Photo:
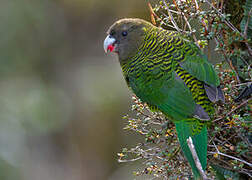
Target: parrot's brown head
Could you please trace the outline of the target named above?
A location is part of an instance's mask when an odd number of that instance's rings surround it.
[[[144,41],[144,37],[146,33],[146,29],[151,28],[153,25],[150,23],[141,19],[134,18],[127,18],[116,21],[110,28],[109,28],[107,37],[104,41],[104,48],[105,52],[114,52],[118,54],[120,62],[128,59],[134,55],[143,42]]]

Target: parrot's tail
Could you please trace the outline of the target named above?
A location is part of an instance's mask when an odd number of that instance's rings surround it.
[[[194,131],[196,124],[188,121],[184,120],[182,121],[175,122],[176,129],[178,136],[181,148],[191,167],[195,179],[201,179],[201,176],[199,171],[195,163],[191,152],[187,144],[187,140],[190,136],[192,138],[195,149],[198,157],[202,166],[203,171],[204,170],[206,169],[207,161],[207,128],[206,124],[198,123],[201,128],[195,128],[200,130],[196,133]],[[195,118],[196,122],[198,121]]]

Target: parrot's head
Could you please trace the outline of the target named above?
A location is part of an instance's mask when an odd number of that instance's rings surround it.
[[[120,62],[121,61],[123,61],[129,58],[135,54],[143,42],[144,41],[144,37],[146,33],[146,29],[150,28],[154,25],[146,21],[140,19],[134,18],[126,18],[117,21],[110,27],[107,33],[108,34],[105,40],[104,41],[104,49],[106,53],[109,52],[114,52],[118,54]]]

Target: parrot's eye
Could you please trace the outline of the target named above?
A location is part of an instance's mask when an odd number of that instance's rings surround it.
[[[122,34],[122,36],[127,36],[128,32],[127,34],[127,31],[123,31]]]
[[[111,37],[112,36],[116,34],[114,30],[113,29],[110,33]]]

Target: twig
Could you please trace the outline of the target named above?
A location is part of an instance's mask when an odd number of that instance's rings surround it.
[[[247,33],[249,22],[250,17],[252,10],[251,8],[248,14],[248,18],[246,24],[244,28],[244,32],[242,33],[244,33],[244,37],[247,38]]]
[[[183,12],[181,13],[184,18],[185,21],[189,29],[191,34],[192,34],[194,40],[197,46],[200,48],[199,43],[198,45],[198,41],[196,37],[194,32],[192,30],[191,26]]]
[[[235,86],[239,86],[246,85],[247,86],[251,84],[251,82],[245,82],[247,83],[242,83],[234,85]]]
[[[246,40],[247,38],[247,33],[250,17],[250,16],[252,12],[252,8],[251,8],[248,14],[248,18],[246,24],[244,28],[244,33],[243,31],[244,37]],[[247,41],[245,41],[246,47],[247,45],[249,55],[252,56],[252,50],[249,45]]]
[[[151,20],[152,24],[156,26],[157,24],[155,20],[155,16],[156,18],[157,16],[154,12],[150,2],[147,3],[147,4],[149,8],[150,12]]]
[[[164,25],[165,24],[165,26],[171,27],[172,29],[176,29],[177,30],[179,29],[179,32],[182,32],[182,30],[177,27],[177,28],[169,24],[165,23],[164,21],[162,21]],[[170,17],[165,14],[166,14],[161,12],[162,15],[164,15],[167,19],[170,19]],[[189,31],[184,31],[185,33],[189,33]],[[177,29],[178,28],[178,29]]]
[[[190,136],[187,140],[187,143],[189,148],[191,152],[196,166],[199,171],[200,175],[202,176],[203,180],[207,180],[208,179],[206,175],[203,170],[202,166],[200,162],[195,149],[194,146],[193,142],[191,137]]]
[[[220,7],[221,13],[223,8],[224,2],[224,0],[221,0],[221,4]]]
[[[221,155],[229,158],[232,159],[239,161],[250,166],[251,168],[252,166],[252,164],[241,159],[228,155],[221,152],[220,152],[214,142],[213,140],[213,144],[217,152],[207,152],[210,154],[214,154],[218,153],[216,154]]]
[[[207,2],[211,7],[212,8],[222,17],[224,18],[224,21],[226,24],[227,25],[234,31],[239,32],[237,33],[241,34],[237,28],[231,23],[227,20],[226,20],[224,15],[217,9],[207,0],[204,2]]]
[[[221,155],[229,158],[232,159],[236,160],[248,165],[248,166],[252,167],[252,164],[243,160],[229,155],[222,153],[218,151],[216,152],[207,152],[210,154],[214,154],[218,153],[216,154]]]
[[[189,30],[192,35],[195,42],[198,47],[200,48],[199,43],[198,45],[198,41],[195,35],[195,34],[192,29],[190,23],[189,23],[187,18],[184,13],[184,12],[181,11],[178,7],[175,1],[174,2],[174,3],[177,9],[183,17],[185,21],[187,26],[188,26]],[[199,8],[196,0],[195,0],[197,11],[198,9]]]
[[[136,161],[140,159],[142,159],[141,155],[140,157],[133,159],[124,160],[118,159],[118,161],[119,163],[132,162]]]
[[[169,10],[170,12],[180,15],[181,13],[177,11],[170,9]]]
[[[252,100],[252,98],[250,98],[244,101],[235,108],[233,109],[229,112],[223,116],[214,120],[213,122],[219,121],[220,120],[228,116],[238,109],[242,107],[242,106],[246,104],[251,100]]]
[[[179,12],[175,11],[169,9],[168,6],[164,0],[163,1],[163,2],[168,13],[169,17],[170,18],[173,25],[177,31],[181,32],[181,31],[174,20],[171,12],[173,12],[177,14],[181,14],[183,17],[185,21],[187,26],[188,26],[189,30],[192,35],[196,45],[200,48],[199,44],[194,32],[192,30],[190,23],[189,24],[188,20],[183,12],[181,12],[181,11],[178,7],[175,1],[174,2],[174,3],[176,7]]]
[[[199,6],[197,0],[194,0],[196,8],[197,11],[199,8]]]
[[[248,24],[249,20],[252,10],[251,8],[248,15],[248,19],[247,22],[245,26],[244,33],[240,33],[239,31],[232,23],[225,19],[225,16],[217,9],[207,0],[206,1],[220,16],[224,18],[224,21],[227,26],[228,26],[234,31],[238,32],[243,38],[247,39],[245,32],[247,33]],[[252,50],[249,45],[248,42],[245,42],[246,46],[247,46],[249,55],[252,56]]]
[[[242,170],[241,171],[241,172],[247,175],[251,178],[252,178],[252,174],[250,170],[250,173],[248,170],[248,172],[245,170],[246,171]]]
[[[174,19],[167,4],[165,0],[163,0],[163,2],[165,6],[168,13],[170,19],[173,25],[179,33],[180,32],[182,31],[178,28],[178,27],[175,21],[174,20]]]
[[[233,66],[230,59],[227,57],[226,53],[223,49],[219,50],[222,52],[226,62],[227,62],[230,67],[235,73],[237,82],[240,83],[239,75],[238,74],[236,70]],[[218,36],[214,38],[217,45],[218,44],[222,44],[218,38],[221,38],[219,37]],[[222,37],[221,39],[223,39]]]

